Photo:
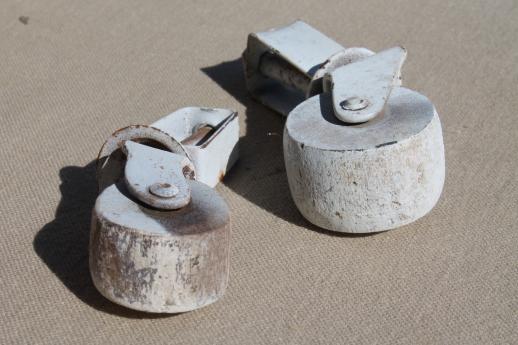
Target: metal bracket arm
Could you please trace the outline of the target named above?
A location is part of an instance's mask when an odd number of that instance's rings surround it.
[[[383,51],[374,55],[344,66],[338,68],[331,72],[326,76],[330,81],[334,111],[337,118],[346,123],[358,123],[365,122],[375,117],[382,112],[393,88],[400,85],[400,78],[401,68],[407,54],[405,49],[401,47],[395,47]]]

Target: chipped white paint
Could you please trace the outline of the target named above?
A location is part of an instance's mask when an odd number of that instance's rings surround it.
[[[107,187],[118,181],[124,175],[124,171],[126,164],[126,156],[123,152],[125,143],[130,141],[152,143],[153,145],[162,147],[166,150],[173,153],[184,157],[190,159],[189,155],[183,145],[178,141],[167,133],[157,128],[145,125],[132,125],[120,129],[114,132],[106,141],[103,145],[98,155],[97,164],[97,178],[99,191],[103,190]],[[196,179],[195,171],[191,169],[189,178]]]
[[[144,125],[129,125],[131,126],[124,127],[114,132],[106,141],[103,145],[98,155],[98,159],[107,157],[117,150],[122,148],[122,147],[127,140],[137,141],[144,139],[153,141],[165,147],[169,151],[181,154],[187,156],[185,150],[178,140],[171,136],[167,133],[159,129]]]
[[[105,142],[98,156],[99,161],[98,172],[103,179],[99,179],[99,185],[101,190],[113,182],[114,178],[120,176],[123,163],[120,156],[112,154],[122,147],[126,140],[138,141],[150,141],[159,144],[169,151],[186,156],[191,160],[195,167],[196,173],[196,180],[204,183],[212,187],[216,186],[235,163],[238,157],[239,123],[237,112],[227,109],[195,107],[187,107],[178,110],[162,118],[150,125],[134,125],[123,128],[117,131]],[[194,136],[199,129],[205,125],[210,126],[212,130],[202,137],[200,141],[188,140]]]
[[[124,174],[126,186],[132,195],[148,205],[156,208],[172,210],[180,208],[185,206],[189,203],[191,198],[189,185],[184,176],[185,169],[194,170],[194,167],[187,157],[167,151],[157,149],[130,141],[126,141],[124,145],[124,150],[127,156]],[[169,195],[161,190],[172,191],[176,191]]]
[[[339,232],[360,233],[374,232],[392,229],[409,223],[423,216],[432,209],[441,194],[445,173],[444,151],[440,121],[432,104],[426,97],[405,88],[395,88],[387,102],[383,114],[361,125],[347,125],[335,117],[330,93],[314,96],[301,104],[291,112],[287,120],[284,133],[284,155],[290,190],[295,203],[305,218],[323,228]]]
[[[90,272],[96,288],[106,297],[114,302],[136,310],[160,313],[178,313],[200,308],[214,302],[223,296],[227,285],[229,269],[230,218],[228,208],[223,200],[209,185],[216,185],[237,158],[238,123],[236,113],[225,109],[183,108],[150,126],[130,126],[118,131],[105,143],[99,155],[98,176],[101,193],[97,199],[93,213],[90,241]],[[167,150],[150,147],[139,143],[156,145]]]
[[[192,195],[192,201],[185,207],[175,211],[159,211],[144,207],[126,196],[120,185],[113,185],[105,189],[97,199],[93,215],[90,239],[90,271],[95,286],[105,297],[114,302],[133,309],[149,312],[162,313],[176,313],[197,309],[214,302],[223,296],[227,285],[229,265],[230,220],[228,208],[223,200],[214,190],[202,183],[188,180]]]
[[[200,143],[182,144],[195,167],[197,177],[196,180],[200,181],[212,187],[216,186],[236,161],[238,156],[239,124],[237,112],[227,109],[192,107],[187,107],[178,110],[162,118],[150,125],[167,133],[178,141],[182,142],[195,133],[197,129],[204,125],[208,125],[215,129]]]

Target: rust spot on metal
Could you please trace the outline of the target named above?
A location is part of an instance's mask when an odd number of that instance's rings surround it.
[[[196,129],[192,135],[181,141],[181,144],[186,145],[194,145],[199,146],[203,144],[205,142],[214,134],[215,130],[216,129],[212,126],[208,125],[204,125]]]
[[[96,174],[99,182],[98,188],[100,192],[103,183],[102,182],[102,175],[103,168],[112,157],[111,157],[114,152],[120,151],[126,141],[133,141],[148,146],[162,150],[180,154],[190,158],[181,145],[181,144],[164,131],[148,125],[136,125],[125,126],[116,131],[105,141],[98,154]],[[122,165],[125,161],[125,155],[120,159]],[[188,175],[194,178],[195,174],[194,171]]]
[[[222,181],[225,175],[225,172],[224,171],[220,171],[218,175],[219,182],[220,181]]]
[[[231,114],[216,126],[213,128],[209,135],[208,135],[204,138],[203,142],[198,143],[198,144],[201,148],[205,148],[215,138],[221,132],[238,116],[237,112],[233,111],[232,110],[232,114]]]
[[[195,178],[195,173],[189,166],[185,166],[182,168],[182,172],[184,176],[184,177],[190,180],[194,180]]]
[[[310,78],[299,70],[294,66],[274,52],[273,53],[267,52],[260,57],[259,65],[258,69],[262,75],[279,83],[289,88],[305,93],[306,90],[310,82]]]

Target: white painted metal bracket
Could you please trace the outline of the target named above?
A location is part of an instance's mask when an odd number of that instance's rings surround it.
[[[401,47],[394,47],[350,64],[342,66],[331,72],[326,76],[330,82],[335,116],[342,121],[348,123],[362,123],[374,118],[382,112],[394,86],[399,86],[400,82],[400,74],[402,65],[406,57],[406,50]]]
[[[191,161],[194,168],[184,171],[184,175],[213,187],[219,182],[236,161],[238,156],[237,144],[239,139],[239,126],[237,113],[232,110],[194,107],[180,109],[155,122],[151,126],[143,125],[128,126],[117,131],[105,142],[99,154],[98,177],[100,190],[104,189],[122,176],[126,158],[117,153],[118,149],[123,149],[125,142],[130,141],[140,142],[172,152],[185,157]]]
[[[322,92],[322,83],[324,75],[338,67],[359,60],[374,53],[366,48],[346,48],[302,21],[297,21],[287,26],[251,34],[248,38],[247,48],[243,54],[247,87],[252,96],[265,105],[286,116],[297,105],[309,97]]]
[[[150,125],[159,129],[174,138],[181,143],[194,165],[196,172],[196,179],[212,187],[216,186],[236,161],[238,157],[239,125],[237,112],[228,109],[193,107],[188,107],[177,110]]]
[[[185,169],[194,170],[194,167],[187,157],[130,141],[125,141],[123,150],[127,156],[124,174],[126,185],[130,193],[144,203],[155,208],[173,210],[186,206],[191,201],[191,191],[184,175]]]

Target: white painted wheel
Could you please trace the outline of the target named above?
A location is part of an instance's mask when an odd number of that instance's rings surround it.
[[[284,132],[284,155],[290,190],[295,203],[303,216],[316,225],[329,230],[351,233],[366,233],[388,230],[413,222],[430,211],[439,199],[444,184],[445,172],[444,150],[440,120],[431,102],[424,96],[414,91],[399,87],[394,89],[387,103],[383,114],[363,124],[348,125],[334,117],[331,94],[327,93],[315,96],[298,105],[288,116]]]
[[[222,198],[211,188],[200,182],[189,180],[192,198],[189,204],[181,209],[170,211],[156,210],[148,207],[128,196],[122,185],[112,185],[104,190],[97,199],[93,214],[90,242],[90,271],[95,286],[105,297],[114,302],[133,309],[149,312],[164,313],[179,313],[200,308],[216,301],[224,294],[228,282],[229,264],[230,220],[228,207]]]

